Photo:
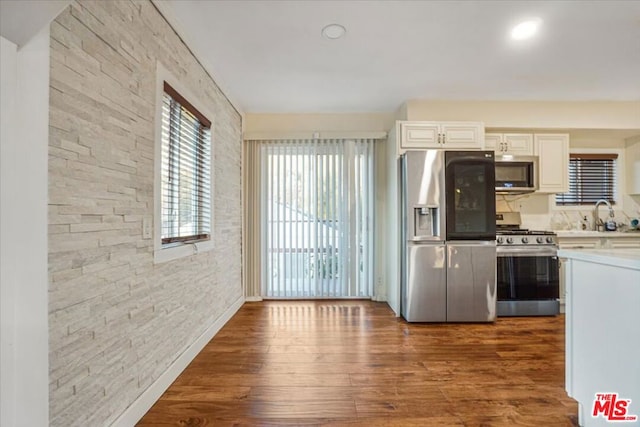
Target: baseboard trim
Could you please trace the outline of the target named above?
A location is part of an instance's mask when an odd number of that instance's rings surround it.
[[[241,296],[176,359],[162,375],[129,406],[114,422],[111,426],[122,427],[132,427],[139,421],[180,374],[204,347],[210,341],[241,307],[246,300]]]
[[[263,298],[259,296],[251,296],[249,297],[245,297],[245,302],[259,302],[263,301]]]

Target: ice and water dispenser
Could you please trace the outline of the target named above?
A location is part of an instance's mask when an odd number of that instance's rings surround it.
[[[414,229],[413,240],[418,240],[440,236],[439,223],[440,225],[439,216],[439,207],[421,206],[419,207],[414,207]]]

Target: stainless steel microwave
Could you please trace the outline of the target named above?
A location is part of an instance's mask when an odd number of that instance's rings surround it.
[[[495,157],[495,168],[496,194],[523,194],[533,192],[538,189],[538,156],[521,156],[503,155]]]

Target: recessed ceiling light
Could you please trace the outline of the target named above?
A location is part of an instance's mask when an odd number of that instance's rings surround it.
[[[511,38],[515,40],[523,40],[528,39],[534,36],[537,32],[543,21],[539,18],[534,18],[522,22],[515,26],[511,31]]]
[[[337,24],[329,24],[322,29],[322,36],[328,39],[333,40],[338,39],[342,37],[346,34],[346,29],[344,26]]]

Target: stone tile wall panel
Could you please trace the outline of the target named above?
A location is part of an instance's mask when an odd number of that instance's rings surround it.
[[[241,296],[241,117],[150,1],[75,1],[51,25],[50,128],[49,161],[49,294],[50,351],[50,420],[52,426],[109,425],[142,394],[195,339]],[[156,60],[159,60],[213,112],[214,190],[214,250],[161,264],[153,264],[153,239],[142,239],[142,219],[153,218]]]

